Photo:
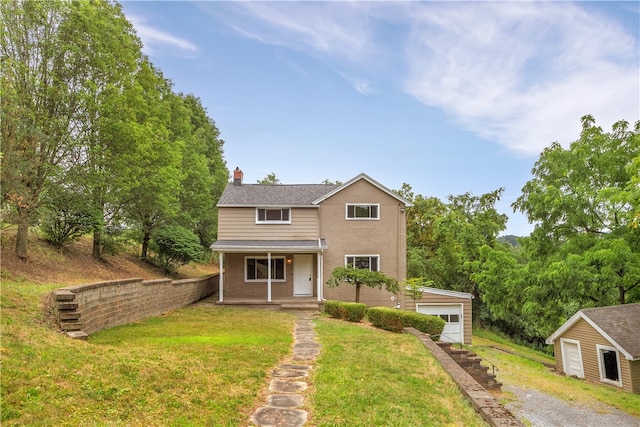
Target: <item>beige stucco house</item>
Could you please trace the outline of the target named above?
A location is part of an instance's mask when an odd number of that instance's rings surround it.
[[[228,184],[219,201],[218,239],[210,248],[219,255],[221,271],[218,304],[258,305],[275,309],[287,306],[314,305],[320,306],[325,299],[355,301],[355,287],[346,284],[333,288],[326,287],[326,281],[335,267],[350,264],[363,268],[379,270],[401,282],[406,279],[406,208],[412,204],[362,172],[342,185],[326,184],[275,185],[244,184],[242,171],[236,168],[232,182]],[[362,287],[360,301],[370,306],[397,306],[403,299],[386,291]]]
[[[567,375],[615,386],[636,393],[640,393],[640,303],[583,309],[579,311],[568,320],[546,340],[547,344],[554,345],[556,370]]]

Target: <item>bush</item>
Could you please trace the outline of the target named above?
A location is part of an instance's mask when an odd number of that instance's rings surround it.
[[[336,318],[340,318],[341,316],[340,306],[342,305],[342,301],[331,300],[327,300],[324,305],[324,310],[326,314],[332,317]]]
[[[345,302],[332,300],[325,301],[324,311],[331,317],[338,318],[352,322],[360,322],[365,316],[367,309],[365,304]]]
[[[153,237],[158,249],[158,257],[159,265],[164,269],[166,274],[172,274],[176,272],[179,267],[191,261],[199,259],[202,254],[202,247],[199,239],[192,231],[180,226],[168,226],[159,230]]]
[[[93,230],[101,222],[92,210],[89,204],[81,197],[71,192],[65,192],[59,191],[51,193],[46,201],[46,206],[42,213],[41,222],[41,229],[44,233],[44,240],[53,246],[61,248]]]
[[[439,317],[427,315],[407,310],[402,310],[386,307],[372,307],[367,310],[367,317],[372,324],[377,327],[394,332],[402,332],[403,328],[408,327],[412,327],[424,333],[431,335],[434,339],[438,338],[444,329],[445,321]]]

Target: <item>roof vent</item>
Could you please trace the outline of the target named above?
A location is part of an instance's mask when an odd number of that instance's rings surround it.
[[[242,185],[243,175],[243,173],[237,166],[235,170],[234,169],[233,180],[233,184],[238,186]]]

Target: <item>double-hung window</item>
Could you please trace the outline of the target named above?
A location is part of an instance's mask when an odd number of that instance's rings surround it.
[[[259,281],[263,282],[268,280],[269,274],[269,259],[266,257],[245,257],[245,281],[249,282],[254,281]],[[286,281],[285,272],[285,257],[271,257],[271,281]]]
[[[380,216],[380,204],[371,204],[351,203],[347,203],[346,206],[346,220],[379,220]]]
[[[256,224],[290,224],[291,222],[290,208],[256,208]]]
[[[372,271],[379,271],[379,255],[345,255],[345,264],[352,267],[362,269],[368,269]]]

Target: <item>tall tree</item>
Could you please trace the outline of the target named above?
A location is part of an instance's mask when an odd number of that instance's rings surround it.
[[[110,114],[118,111],[118,96],[123,86],[118,82],[131,76],[140,53],[140,44],[118,5],[107,1],[50,1],[46,2],[5,0],[0,4],[3,33],[0,46],[3,64],[2,83],[2,134],[4,162],[2,172],[3,189],[2,202],[12,205],[16,214],[18,226],[16,252],[19,257],[26,258],[28,226],[36,220],[42,196],[50,182],[61,185],[74,174],[66,174],[80,162],[88,163],[97,158],[104,159],[110,148],[99,142],[107,139],[105,129],[114,118]],[[93,173],[109,163],[95,161]],[[93,180],[90,187],[94,190],[99,187]]]
[[[171,85],[153,65],[145,58],[137,72],[135,90],[131,97],[137,101],[130,104],[134,111],[135,120],[131,125],[131,138],[135,143],[127,157],[136,168],[134,174],[137,178],[130,189],[131,196],[125,207],[126,217],[140,228],[142,242],[141,255],[143,259],[147,259],[149,244],[153,233],[161,224],[167,224],[174,220],[179,210],[179,195],[181,182],[183,177],[182,166],[182,154],[184,143],[171,139],[172,114],[175,103],[182,105],[182,99],[171,92]]]
[[[214,121],[208,115],[200,100],[192,95],[180,95],[183,100],[183,106],[186,110],[188,119],[186,123],[180,120],[176,120],[174,130],[175,138],[184,142],[183,161],[182,166],[184,173],[179,196],[181,207],[179,218],[180,224],[198,235],[203,246],[207,247],[214,242],[217,234],[217,211],[216,204],[229,179],[229,172],[223,157],[223,142]]]
[[[84,95],[81,138],[82,146],[75,163],[74,177],[84,183],[86,193],[99,217],[93,232],[93,257],[99,260],[102,256],[105,227],[119,228],[124,207],[131,198],[131,190],[140,176],[140,171],[137,167],[136,114],[140,111],[133,106],[137,99],[136,75],[141,61],[141,44],[132,26],[126,19],[119,5],[103,1],[89,2],[73,2],[72,18],[69,22],[72,31],[79,31],[85,35],[75,49],[95,65],[84,74],[77,76],[88,85]]]
[[[37,2],[33,1],[3,0],[0,4],[0,20],[3,32],[0,42],[0,55],[2,59],[0,110],[3,161],[2,168],[2,204],[12,207],[18,225],[15,252],[19,258],[27,258],[28,227],[35,221],[47,181],[64,163],[75,144],[80,125],[78,114],[87,85],[77,77],[93,67],[91,62],[80,58],[76,46],[84,35],[79,31],[64,31],[72,17],[73,4],[63,1]]]
[[[514,207],[527,215],[530,221],[536,224],[528,245],[532,259],[544,262],[543,274],[565,280],[558,285],[564,290],[561,300],[574,300],[585,306],[609,305],[640,301],[640,231],[633,226],[638,209],[637,186],[634,182],[637,171],[634,161],[640,154],[640,124],[631,131],[627,122],[621,121],[614,124],[610,133],[595,125],[594,117],[587,115],[582,118],[582,131],[579,138],[566,149],[555,143],[543,151],[533,169],[534,178],[526,183]],[[538,300],[541,310],[543,302]]]

